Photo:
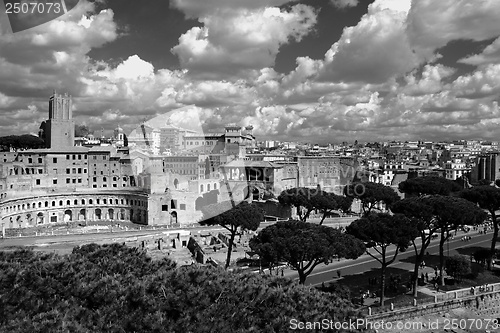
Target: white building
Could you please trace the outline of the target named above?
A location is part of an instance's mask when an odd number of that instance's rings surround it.
[[[470,172],[470,168],[467,168],[466,164],[463,160],[459,159],[454,159],[445,163],[445,175],[446,179],[453,180],[455,180],[460,177],[469,172]]]

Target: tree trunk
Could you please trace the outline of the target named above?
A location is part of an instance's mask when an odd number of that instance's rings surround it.
[[[425,249],[423,247],[418,255],[415,262],[414,271],[412,275],[413,292],[413,296],[415,299],[418,295],[417,290],[418,286],[419,268],[423,260],[424,254]]]
[[[306,280],[307,276],[304,274],[303,270],[298,270],[299,278],[299,284],[304,284]]]
[[[325,212],[322,217],[321,221],[320,221],[319,225],[322,225],[326,217],[327,213]]]
[[[444,236],[444,230],[442,230],[441,233],[441,237],[439,246],[440,264],[440,285],[444,287],[444,244],[446,240]]]
[[[492,216],[492,220],[494,228],[493,236],[490,249],[490,255],[488,259],[488,270],[492,270],[493,264],[493,256],[495,255],[496,245],[497,240],[499,231],[499,227],[497,223],[496,218],[495,212],[496,211],[492,210],[490,212]]]
[[[226,269],[229,267],[231,258],[232,251],[234,239],[235,238],[236,230],[232,231],[231,230],[231,234],[228,246],[228,251],[226,260],[225,269]]]
[[[386,268],[385,263],[383,263],[381,269],[381,287],[380,302],[380,306],[382,307],[384,306],[385,298],[385,284],[386,286],[385,279],[385,274]]]

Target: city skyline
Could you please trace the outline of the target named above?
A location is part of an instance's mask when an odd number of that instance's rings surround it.
[[[499,135],[500,65],[500,28],[496,22],[500,9],[493,1],[445,1],[433,2],[425,0],[315,0],[293,1],[276,0],[242,1],[213,0],[201,2],[196,0],[148,1],[137,3],[125,3],[115,0],[90,2],[81,0],[75,9],[62,18],[29,30],[12,34],[4,11],[0,11],[0,110],[3,120],[0,126],[1,135],[36,133],[48,110],[47,100],[53,90],[72,95],[75,122],[97,130],[103,128],[109,133],[118,125],[130,132],[141,121],[179,109],[172,118],[180,128],[196,121],[207,133],[229,123],[254,126],[254,134],[261,140],[271,140],[321,143],[349,141],[428,140],[480,139],[496,141]]]

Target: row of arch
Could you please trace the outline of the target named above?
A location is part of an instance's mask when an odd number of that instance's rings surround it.
[[[128,221],[136,223],[146,224],[147,220],[147,211],[140,209],[130,209],[120,208],[116,209],[112,208],[104,209],[98,208],[92,209],[83,208],[74,210],[67,209],[57,213],[44,212],[20,214],[16,216],[10,216],[6,222],[4,218],[5,227],[13,229],[20,228],[32,227],[46,224],[57,223],[84,222],[115,221]],[[172,211],[170,215],[170,224],[173,225],[178,223],[177,211]]]
[[[56,195],[43,198],[38,197],[22,198],[0,203],[1,221],[7,228],[20,228],[34,226],[41,224],[88,221],[113,220],[120,220],[146,224],[147,222],[148,201],[145,195],[136,195],[129,193],[121,195],[113,193],[99,195],[91,194],[76,193],[72,195]]]
[[[213,189],[214,190],[218,189],[217,188],[217,183],[214,183],[212,188],[210,183],[207,184],[201,184],[200,187],[200,192],[203,193],[205,188],[204,185],[206,185],[206,191],[209,192]]]
[[[30,210],[40,208],[46,208],[66,206],[108,205],[123,205],[135,207],[147,207],[147,202],[144,200],[133,199],[123,198],[119,199],[106,197],[107,198],[96,198],[68,199],[62,200],[64,199],[54,200],[36,201],[25,203],[20,203],[7,206],[2,208],[3,213],[6,214],[13,213],[26,210]]]
[[[97,208],[93,209],[87,208],[67,209],[63,211],[53,212],[40,211],[40,212],[21,214],[9,217],[6,227],[11,228],[18,228],[31,227],[44,224],[55,223],[83,222],[100,221],[129,221],[139,223],[146,223],[147,219],[147,211],[142,209],[108,208]]]

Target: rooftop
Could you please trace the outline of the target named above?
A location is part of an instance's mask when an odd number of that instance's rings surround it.
[[[278,168],[282,168],[283,166],[272,162],[266,161],[260,161],[240,160],[235,160],[230,162],[223,166],[224,167],[254,167],[269,168],[273,168],[277,169]]]
[[[82,153],[87,153],[90,149],[86,147],[75,146],[71,147],[55,148],[50,148],[32,149],[23,151],[19,151],[20,154],[51,154]]]

